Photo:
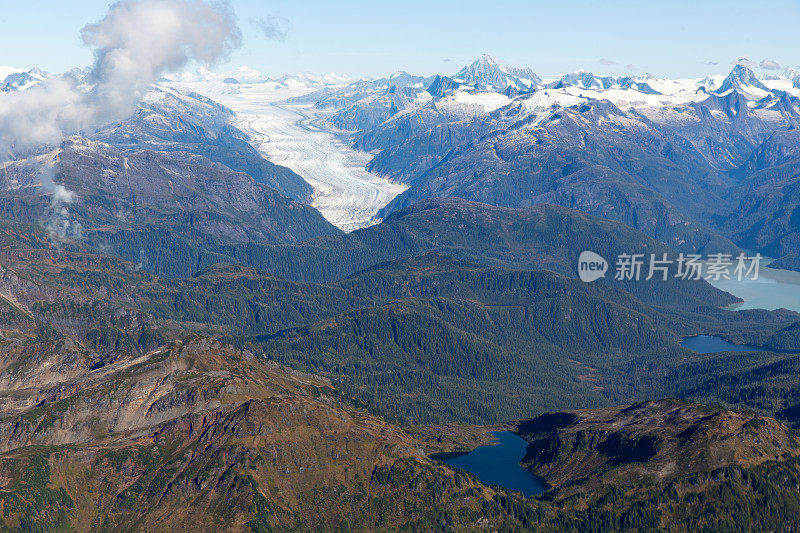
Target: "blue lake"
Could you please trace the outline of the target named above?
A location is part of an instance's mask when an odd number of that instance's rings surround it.
[[[469,471],[477,476],[483,483],[497,485],[521,492],[527,496],[537,495],[545,491],[547,487],[546,482],[520,465],[520,461],[526,454],[527,442],[517,435],[509,431],[492,433],[496,440],[495,444],[479,447],[470,452],[462,454],[441,454],[432,456],[451,466]]]
[[[735,344],[718,337],[710,335],[697,335],[699,336],[687,337],[680,342],[682,346],[690,350],[703,354],[722,352],[736,352],[759,351],[769,351],[763,348]]]
[[[773,310],[783,308],[800,313],[800,272],[764,267],[759,270],[759,279],[755,280],[747,279],[740,280],[734,279],[729,280],[709,281],[712,286],[742,299],[742,303],[730,307],[736,310],[759,309]]]

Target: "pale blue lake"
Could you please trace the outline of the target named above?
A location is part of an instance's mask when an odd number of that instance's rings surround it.
[[[800,313],[800,272],[761,267],[759,273],[759,280],[744,279],[740,281],[735,279],[730,280],[708,281],[712,285],[745,301],[730,307],[735,310],[758,309],[774,310],[782,308]]]

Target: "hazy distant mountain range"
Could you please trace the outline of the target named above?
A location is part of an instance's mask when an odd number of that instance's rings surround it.
[[[796,255],[798,206],[791,192],[797,188],[798,174],[793,171],[792,133],[800,124],[800,77],[793,71],[757,78],[747,66],[737,64],[728,76],[712,76],[700,79],[668,80],[646,76],[599,76],[583,71],[544,81],[528,69],[507,68],[485,55],[453,76],[417,77],[402,73],[386,78],[321,89],[297,100],[336,110],[329,120],[334,127],[353,132],[355,148],[377,152],[368,167],[373,172],[410,185],[409,189],[383,210],[384,215],[427,197],[455,196],[500,206],[521,207],[542,203],[555,203],[624,222],[681,250],[705,250],[723,246],[726,239],[791,263]]]
[[[798,180],[794,130],[800,125],[800,76],[791,70],[758,78],[745,65],[736,65],[729,75],[671,81],[650,76],[598,76],[584,70],[545,80],[530,69],[505,66],[485,55],[455,74],[425,77],[399,72],[388,77],[344,83],[337,77],[286,76],[271,80],[240,68],[240,78],[207,74],[200,81],[219,83],[234,91],[242,84],[267,84],[275,90],[306,88],[288,102],[311,105],[330,111],[329,124],[350,134],[354,147],[376,153],[367,168],[374,173],[411,186],[383,210],[382,217],[427,197],[454,196],[504,207],[522,207],[551,202],[620,221],[684,251],[732,249],[734,244],[775,257],[788,266],[796,265],[800,207],[796,201]],[[155,92],[132,119],[88,135],[126,150],[138,149],[191,151],[249,175],[295,201],[307,202],[312,192],[300,176],[264,161],[229,124],[231,112],[209,100],[164,89]],[[47,76],[39,71],[6,70],[2,86],[5,91],[25,90]]]
[[[329,125],[349,132],[357,149],[376,153],[368,167],[374,173],[411,186],[382,211],[383,216],[427,197],[454,196],[510,208],[551,202],[624,222],[683,251],[732,248],[734,244],[763,252],[790,266],[796,264],[798,236],[798,165],[793,131],[800,125],[800,75],[790,70],[758,78],[745,65],[736,65],[728,76],[711,76],[700,79],[667,80],[649,76],[598,76],[584,70],[545,80],[530,69],[507,67],[485,55],[455,74],[424,77],[400,72],[388,77],[344,83],[337,77],[286,76],[271,80],[240,68],[239,78],[206,73],[203,79],[229,86],[233,92],[240,84],[270,84],[275,90],[305,87],[304,94],[288,100],[330,110]],[[88,136],[126,150],[137,149],[190,151],[248,175],[295,201],[308,202],[312,190],[297,174],[264,161],[247,143],[246,137],[229,125],[231,112],[209,100],[164,88],[152,94],[134,117],[118,125],[110,125]],[[24,91],[49,76],[36,70],[3,69],[2,91]]]

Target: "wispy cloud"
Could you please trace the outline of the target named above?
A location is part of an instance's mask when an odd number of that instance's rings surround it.
[[[702,61],[701,64],[711,66],[718,66],[720,62],[716,61],[706,60],[708,61]]]
[[[291,29],[292,25],[290,20],[283,17],[275,16],[269,16],[251,19],[250,23],[257,27],[266,38],[279,41],[285,41],[288,34]]]
[[[55,165],[51,163],[43,167],[38,177],[42,188],[51,193],[50,207],[45,226],[50,235],[62,239],[70,238],[75,239],[81,239],[83,235],[83,228],[79,222],[71,220],[68,206],[78,197],[75,193],[54,181],[55,173]]]
[[[740,58],[731,62],[731,64],[736,65],[741,65],[749,68],[753,68],[757,66],[757,64],[753,61],[752,61],[748,58],[744,57],[740,57]]]
[[[636,71],[640,70],[640,66],[639,68],[637,65],[630,63],[624,66],[625,69],[631,71]]]
[[[134,111],[141,98],[161,76],[184,67],[191,61],[212,64],[225,57],[240,44],[241,36],[232,11],[227,3],[198,0],[121,0],[111,5],[105,17],[97,23],[86,25],[81,33],[84,44],[94,50],[95,61],[86,71],[85,76],[72,72],[48,80],[23,92],[10,94],[0,99],[0,161],[13,158],[15,153],[42,145],[56,146],[67,136],[98,125],[124,118]],[[54,182],[54,168],[48,167],[39,177],[40,186],[51,194],[53,218],[47,224],[53,234],[79,236],[80,228],[69,224],[67,206],[75,200],[75,194]]]
[[[770,59],[766,58],[760,61],[759,65],[762,69],[769,70],[780,70],[781,68],[780,64]]]
[[[601,58],[597,61],[600,65],[607,66],[617,65],[620,64],[616,61],[609,59],[605,58]]]
[[[123,0],[113,4],[102,21],[84,27],[81,34],[85,44],[94,49],[95,61],[84,78],[69,74],[51,79],[26,91],[9,95],[0,100],[0,157],[8,154],[9,149],[44,144],[57,144],[63,137],[88,127],[123,118],[134,110],[136,104],[153,83],[166,73],[176,71],[194,60],[207,64],[214,64],[239,45],[241,38],[234,16],[228,5],[220,2],[209,3],[201,0]]]

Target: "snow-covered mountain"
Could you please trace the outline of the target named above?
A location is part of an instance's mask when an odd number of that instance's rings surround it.
[[[327,86],[337,86],[347,84],[350,80],[346,76],[342,76],[332,72],[324,75],[318,75],[306,73],[297,73],[293,75],[286,75],[275,78],[266,78],[265,81],[278,83],[290,87],[305,86],[310,87],[321,88]]]
[[[162,81],[167,84],[188,87],[205,88],[207,93],[212,88],[211,92],[223,90],[230,92],[235,91],[237,86],[244,85],[263,85],[279,90],[306,91],[317,90],[331,86],[343,86],[351,82],[348,77],[332,73],[320,75],[306,73],[299,73],[274,77],[270,77],[248,66],[242,66],[233,71],[218,73],[201,67],[195,72],[186,72],[168,76]]]
[[[749,201],[768,214],[776,187],[765,182],[795,176],[800,164],[785,147],[795,147],[795,134],[773,135],[800,129],[800,80],[794,71],[758,77],[745,65],[736,65],[729,74],[683,79],[601,75],[582,70],[543,80],[530,69],[503,65],[484,55],[453,75],[420,76],[405,72],[349,82],[338,76],[295,75],[271,78],[246,67],[222,74],[206,71],[162,81],[161,86],[177,90],[150,95],[135,119],[97,132],[98,139],[120,148],[194,152],[251,176],[294,200],[307,201],[311,194],[302,188],[304,176],[285,174],[261,163],[242,133],[225,132],[229,120],[242,119],[238,124],[253,139],[269,139],[285,162],[298,161],[290,145],[303,135],[310,139],[301,160],[319,160],[316,142],[338,146],[334,163],[359,155],[360,164],[329,172],[333,166],[306,166],[311,176],[334,175],[354,199],[351,168],[408,188],[379,213],[382,217],[422,199],[439,196],[457,196],[507,207],[527,206],[542,202],[556,203],[629,224],[682,250],[697,250],[719,241],[719,235],[705,227],[711,214],[722,220],[737,208],[746,185],[736,189],[738,176],[759,175],[759,189]],[[786,257],[798,232],[792,229],[786,238],[775,236],[796,221],[789,216],[785,225],[763,225],[760,249],[775,248],[775,257]],[[37,72],[18,69],[0,70],[9,90],[23,90],[36,80]],[[726,235],[760,228],[758,219],[738,226],[732,217]],[[780,192],[785,213],[793,213],[793,189]],[[223,102],[237,113],[220,111],[210,100]],[[336,134],[337,130],[347,136],[345,150]],[[724,191],[731,194],[708,197],[707,191]],[[190,110],[176,120],[176,108]]]
[[[764,74],[759,78],[762,83],[772,89],[787,90],[796,89],[800,89],[800,73],[791,68],[786,68],[784,71],[778,74]]]
[[[36,68],[28,70],[17,68],[4,66],[0,66],[0,91],[7,93],[26,90],[31,87],[40,83],[46,79],[48,75]]]
[[[326,110],[330,127],[348,131],[357,150],[376,154],[366,167],[370,172],[410,186],[380,213],[384,216],[428,197],[455,196],[506,206],[526,206],[539,202],[556,203],[630,224],[648,234],[686,250],[727,246],[725,239],[704,225],[711,201],[722,218],[738,207],[738,198],[710,197],[708,191],[735,190],[731,177],[774,132],[800,128],[800,90],[793,85],[792,73],[760,79],[745,65],[737,65],[729,74],[672,80],[653,76],[607,76],[581,70],[523,87],[506,83],[510,74],[522,70],[501,67],[485,56],[452,76],[437,75],[420,84],[412,75],[398,75],[397,86],[388,78],[361,81],[304,95],[302,103]],[[788,153],[772,140],[776,147],[763,153]],[[777,245],[777,256],[784,256],[788,245]],[[730,231],[746,232],[750,226],[743,224]]]
[[[758,78],[762,81],[768,81],[787,80],[791,81],[800,76],[800,73],[791,68],[786,68],[783,72],[779,73],[766,73]]]
[[[758,98],[762,98],[771,92],[755,75],[748,67],[742,64],[737,64],[716,92],[720,94],[733,90],[751,97]]]
[[[403,120],[403,116],[419,112],[429,116],[468,117],[497,110],[518,98],[535,93],[534,101],[549,105],[560,105],[589,100],[607,100],[622,109],[657,109],[666,106],[681,106],[705,100],[710,94],[723,95],[732,91],[743,95],[753,108],[779,100],[783,94],[800,98],[800,77],[788,70],[780,75],[758,78],[746,65],[738,65],[727,75],[711,75],[700,78],[673,79],[661,78],[647,74],[639,77],[598,75],[584,69],[544,81],[529,68],[519,68],[503,65],[485,54],[452,76],[439,74],[426,78],[401,72],[385,78],[359,80],[350,84],[335,86],[330,85],[302,96],[296,103],[313,104],[320,108],[340,110],[330,121],[336,126],[347,125],[347,130],[372,128],[383,120]],[[392,96],[399,89],[404,98]]]
[[[631,89],[639,91],[646,94],[663,94],[655,89],[647,82],[653,77],[649,76],[645,78],[633,78],[629,76],[622,76],[618,77],[610,76],[598,76],[588,71],[582,70],[576,72],[563,75],[557,80],[547,84],[547,88],[557,88],[575,87],[583,89],[597,90],[618,89]]]
[[[463,68],[451,78],[461,85],[470,85],[478,89],[484,89],[500,91],[505,91],[510,88],[520,91],[527,91],[541,83],[541,78],[529,68],[520,68],[507,66],[500,63],[491,56],[484,54],[473,63]]]
[[[370,86],[376,89],[388,89],[393,86],[400,88],[416,88],[420,89],[425,87],[430,82],[432,78],[427,78],[423,76],[414,75],[404,71],[398,71],[387,77],[375,78],[371,78],[360,80],[354,83],[357,85]]]

